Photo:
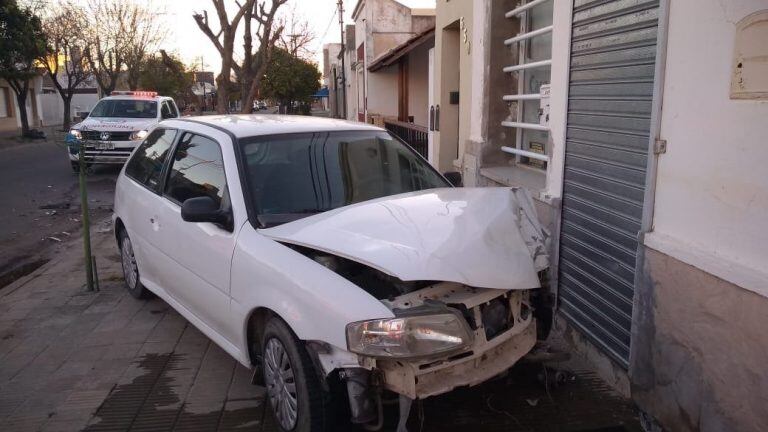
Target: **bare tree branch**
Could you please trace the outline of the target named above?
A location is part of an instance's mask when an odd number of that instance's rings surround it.
[[[239,76],[241,72],[240,66],[233,60],[234,52],[234,41],[240,22],[245,14],[253,8],[256,0],[246,0],[242,5],[238,4],[238,10],[230,22],[224,0],[211,0],[219,20],[218,26],[220,31],[214,32],[209,21],[207,11],[192,16],[200,29],[211,41],[221,56],[221,71],[217,78],[217,112],[226,113],[229,102],[229,97],[233,86],[231,76],[233,72]]]
[[[61,2],[53,9],[47,10],[43,20],[43,28],[46,38],[46,52],[39,60],[44,67],[54,86],[62,99],[64,105],[63,128],[68,129],[71,122],[71,102],[76,89],[90,78],[91,72],[83,53],[87,43],[84,33],[87,26],[85,19],[85,12],[82,7],[71,2]]]

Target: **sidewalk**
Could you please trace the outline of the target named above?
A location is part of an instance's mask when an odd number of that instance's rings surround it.
[[[124,291],[117,248],[108,221],[94,227],[93,246],[98,265],[101,292],[85,292],[81,242],[73,240],[57,258],[33,273],[0,291],[0,430],[7,431],[144,430],[229,430],[246,426],[251,430],[260,430],[263,395],[261,388],[250,385],[250,373],[161,300],[138,301]]]
[[[97,258],[101,292],[85,292],[81,240],[76,239],[62,245],[61,253],[50,262],[29,275],[0,290],[0,431],[139,431],[177,431],[276,430],[270,416],[265,414],[263,388],[251,385],[249,371],[237,363],[160,299],[141,301],[130,297],[123,288],[119,257],[108,219],[93,227],[93,253]],[[615,395],[603,382],[577,364],[569,367],[575,374],[546,375],[540,364],[519,364],[506,376],[473,388],[463,389],[414,404],[409,421],[409,431],[466,431],[481,432],[504,431],[641,431],[633,406]],[[558,385],[542,386],[543,379],[550,383],[560,378]]]

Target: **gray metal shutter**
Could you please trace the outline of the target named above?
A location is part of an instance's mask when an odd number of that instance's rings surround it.
[[[559,279],[560,310],[569,322],[623,366],[628,367],[637,241],[642,216],[656,53],[658,0],[574,0],[568,115],[560,248]]]

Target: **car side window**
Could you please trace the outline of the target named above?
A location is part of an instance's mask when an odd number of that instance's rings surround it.
[[[220,146],[216,141],[202,136],[190,133],[185,133],[180,140],[175,151],[165,189],[165,195],[170,199],[180,204],[191,198],[206,196],[211,197],[221,209],[223,201],[227,206],[226,183],[223,160]]]
[[[173,118],[177,118],[179,117],[179,113],[176,105],[174,101],[167,101],[171,114]]]
[[[142,184],[151,190],[157,191],[159,184],[164,164],[167,159],[177,132],[175,129],[155,129],[135,151],[126,166],[126,175],[136,181]]]
[[[163,101],[162,104],[161,113],[161,117],[164,119],[172,118],[174,117],[168,101]]]

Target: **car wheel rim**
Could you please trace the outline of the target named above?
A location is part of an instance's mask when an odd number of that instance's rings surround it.
[[[127,237],[123,239],[121,251],[122,259],[122,266],[125,280],[130,289],[135,289],[138,278],[138,270],[132,247],[131,241]]]
[[[276,418],[283,429],[290,430],[295,427],[298,415],[298,404],[294,372],[286,351],[283,345],[278,339],[272,338],[267,343],[264,352],[264,362],[265,380],[268,396]]]

